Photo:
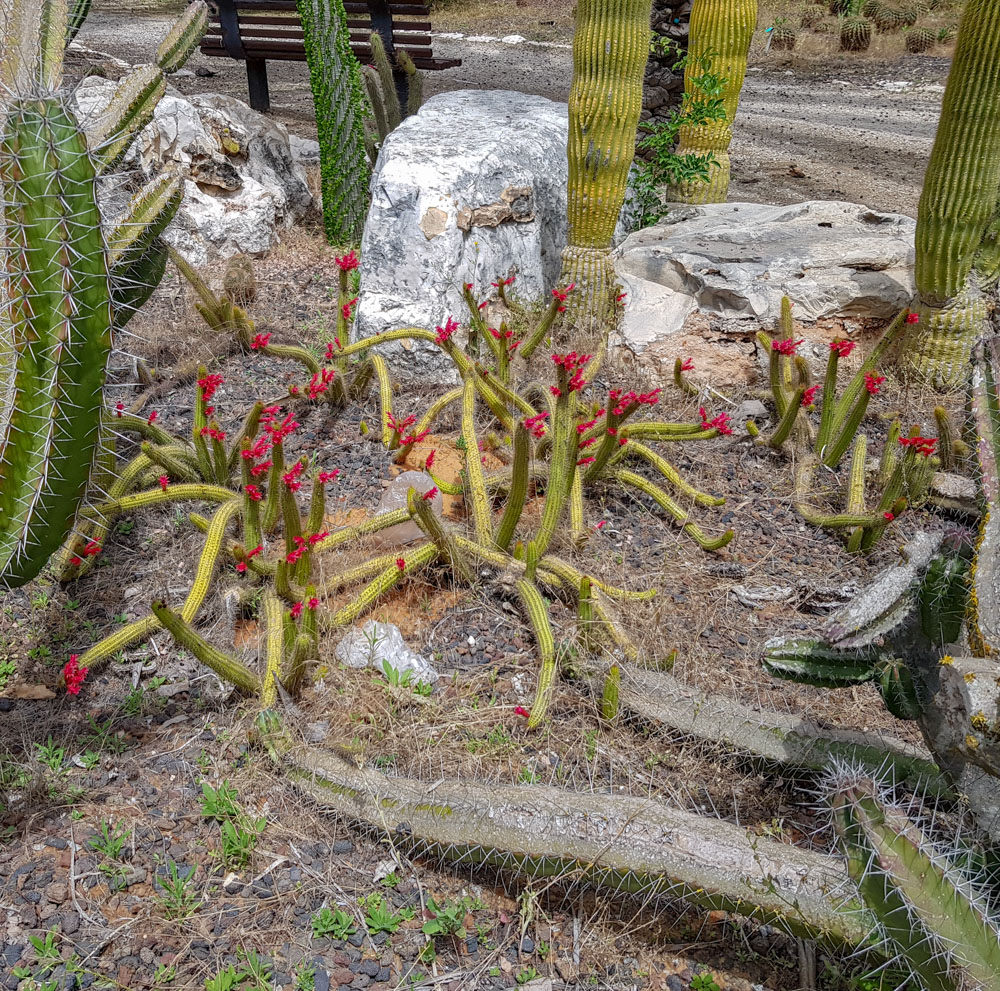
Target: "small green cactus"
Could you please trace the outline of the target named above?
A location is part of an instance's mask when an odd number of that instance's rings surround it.
[[[797,34],[794,28],[786,23],[781,23],[774,26],[771,33],[771,46],[773,50],[784,51],[789,51],[794,50],[797,39]]]
[[[842,51],[859,52],[867,51],[870,46],[872,38],[872,28],[871,21],[864,17],[848,17],[843,20],[840,30],[840,47]]]
[[[906,51],[912,54],[920,54],[930,50],[937,42],[937,32],[931,28],[916,26],[906,32],[904,40]]]

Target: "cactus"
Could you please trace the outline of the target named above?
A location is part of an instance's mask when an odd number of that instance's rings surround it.
[[[846,17],[842,23],[840,29],[840,49],[844,51],[859,52],[867,51],[871,44],[872,34],[871,22],[865,17]]]
[[[839,687],[863,683],[873,680],[878,672],[881,656],[879,651],[866,647],[853,651],[838,650],[818,640],[789,640],[779,639],[766,645],[763,657],[763,666],[766,672],[773,676],[821,687]]]
[[[568,238],[562,257],[562,284],[577,286],[570,303],[570,320],[593,339],[602,339],[612,314],[617,282],[609,251],[626,191],[628,175],[634,156],[636,131],[641,111],[643,76],[648,53],[651,0],[583,0],[578,4],[573,47],[573,77],[569,102],[569,176],[567,188]]]
[[[71,0],[68,9],[66,36],[66,43],[67,45],[74,40],[90,11],[92,0]]]
[[[359,66],[350,48],[347,20],[342,0],[296,0],[303,29],[304,41],[319,132],[324,225],[328,242],[337,244],[359,240],[365,217],[369,169],[366,160],[364,125],[364,95]]]
[[[891,951],[909,966],[920,985],[932,991],[958,991],[967,987],[995,991],[1000,985],[1000,926],[973,881],[956,867],[900,809],[890,806],[877,782],[849,771],[834,772],[831,782],[831,803],[834,821],[849,870]]]
[[[943,389],[959,387],[966,381],[974,341],[987,332],[987,293],[995,286],[1000,272],[996,217],[1000,194],[1000,8],[994,0],[972,0],[964,6],[957,46],[950,71],[937,132],[918,209],[915,280],[917,293],[912,309],[917,322],[909,325],[899,353],[906,369],[921,380]]]
[[[617,664],[611,664],[603,686],[601,704],[601,717],[608,722],[616,721],[619,711],[619,697],[621,680],[620,669]]]
[[[787,24],[781,23],[774,26],[771,33],[771,46],[773,50],[788,51],[794,50],[797,38],[797,34],[794,28]]]
[[[156,63],[166,75],[177,72],[184,64],[200,43],[208,25],[209,9],[205,0],[193,0],[172,27],[159,46],[156,53]]]
[[[905,34],[905,45],[906,51],[912,54],[920,54],[933,48],[937,42],[937,33],[934,29],[926,27],[914,27]]]
[[[686,90],[693,90],[698,57],[704,55],[710,57],[711,71],[725,80],[723,98],[726,115],[724,120],[699,126],[689,124],[681,127],[677,155],[711,153],[714,157],[709,182],[675,187],[671,192],[671,199],[691,203],[725,202],[728,192],[730,169],[728,150],[731,141],[733,124],[746,71],[747,55],[757,18],[757,0],[696,0],[692,9],[690,56],[686,72]]]
[[[879,33],[891,33],[901,29],[904,25],[904,21],[900,11],[890,3],[883,0],[873,7],[868,15],[874,23]]]
[[[104,376],[111,345],[111,283],[96,196],[96,175],[80,125],[60,99],[55,97],[13,103],[9,110],[0,156],[0,178],[4,186],[9,312],[14,338],[14,378],[0,431],[0,584],[19,585],[35,577],[71,529],[87,483],[99,434]]]
[[[403,50],[396,51],[395,56],[398,66],[407,77],[407,102],[405,108],[401,107],[397,93],[393,68],[385,48],[381,35],[374,31],[370,37],[373,65],[362,66],[363,81],[373,118],[365,120],[366,134],[370,162],[374,165],[378,151],[390,132],[396,128],[404,118],[418,112],[423,102],[423,77],[410,56]]]

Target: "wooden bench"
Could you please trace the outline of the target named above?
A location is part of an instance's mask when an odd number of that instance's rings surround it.
[[[270,108],[266,64],[267,60],[306,61],[304,38],[295,0],[210,0],[213,12],[200,48],[205,56],[227,57],[246,61],[250,104],[257,111],[266,111]],[[429,8],[424,0],[374,0],[367,2],[345,1],[351,48],[361,63],[371,61],[370,34],[379,33],[392,62],[397,48],[406,51],[420,70],[439,70],[461,65],[461,59],[436,58],[432,55]],[[405,108],[408,85],[405,73],[397,67],[393,73],[401,103]]]

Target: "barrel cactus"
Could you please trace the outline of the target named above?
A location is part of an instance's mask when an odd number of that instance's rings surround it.
[[[915,54],[919,54],[927,51],[934,47],[937,42],[937,32],[930,28],[918,26],[913,28],[906,33],[905,40],[905,46],[908,53]]]
[[[840,31],[840,48],[844,51],[858,52],[867,51],[870,46],[872,38],[872,24],[866,17],[848,17],[843,20]]]
[[[879,33],[890,33],[900,30],[904,25],[903,16],[897,8],[884,0],[879,0],[869,14]]]
[[[792,51],[795,47],[797,37],[797,33],[791,26],[786,23],[776,23],[772,30],[772,43],[771,47],[775,50]]]
[[[105,227],[97,200],[98,179],[112,163],[105,142],[92,149],[60,86],[68,20],[66,0],[45,0],[33,44],[4,50],[3,77],[22,81],[24,98],[16,90],[7,105],[0,146],[0,179],[3,207],[2,250],[5,262],[4,306],[0,316],[1,404],[0,409],[0,586],[18,586],[34,578],[72,529],[99,449],[105,376],[114,330],[123,326],[162,276],[166,253],[156,240],[177,209],[181,194],[179,179],[161,176],[138,192],[117,222]],[[129,101],[113,100],[107,116],[109,144],[134,121],[150,115],[163,87],[139,86]],[[204,28],[208,8],[200,0],[188,8],[171,37],[169,63],[178,66],[194,48]],[[151,68],[162,82],[162,69]]]
[[[725,120],[700,125],[686,125],[680,129],[677,155],[710,153],[716,158],[708,183],[685,183],[670,190],[672,200],[691,203],[725,202],[728,193],[730,166],[728,151],[732,136],[732,128],[746,71],[747,55],[757,19],[757,0],[697,0],[692,10],[690,59],[686,73],[688,89],[694,89],[693,77],[701,72],[697,59],[704,55],[710,59],[711,71],[725,80],[722,96],[726,113]]]
[[[967,378],[971,350],[975,340],[986,332],[990,294],[1000,274],[1000,242],[997,209],[1000,198],[1000,4],[995,0],[969,0],[964,10],[938,128],[918,209],[915,279],[917,293],[910,325],[900,351],[903,367],[922,380],[941,388],[959,388]]]

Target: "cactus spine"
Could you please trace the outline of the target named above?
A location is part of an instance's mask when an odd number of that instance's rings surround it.
[[[708,182],[685,184],[672,190],[671,198],[682,202],[695,203],[725,202],[728,192],[730,173],[729,147],[732,136],[732,128],[746,71],[747,55],[757,19],[757,0],[695,0],[692,10],[690,56],[685,72],[687,93],[695,90],[693,78],[701,73],[700,58],[710,56],[711,72],[726,79],[723,98],[726,115],[725,120],[697,126],[688,124],[680,128],[677,155],[711,153],[715,159]]]
[[[1000,5],[994,0],[971,0],[965,5],[937,132],[918,209],[915,279],[917,294],[913,310],[920,321],[909,326],[900,353],[907,369],[924,381],[943,389],[960,387],[966,381],[973,342],[986,331],[987,309],[986,294],[995,286],[1000,269],[1000,247],[996,217],[1000,198]]]
[[[364,130],[364,99],[359,66],[350,48],[347,20],[342,0],[297,0],[319,130],[324,224],[327,239],[333,244],[359,240],[365,217],[368,179]]]
[[[596,328],[600,337],[612,312],[616,276],[608,252],[625,195],[628,173],[634,157],[636,131],[641,111],[643,78],[649,48],[651,0],[583,0],[578,4],[573,49],[573,76],[569,104],[568,242],[562,257],[562,284],[577,286],[570,303],[570,319],[586,333]]]

